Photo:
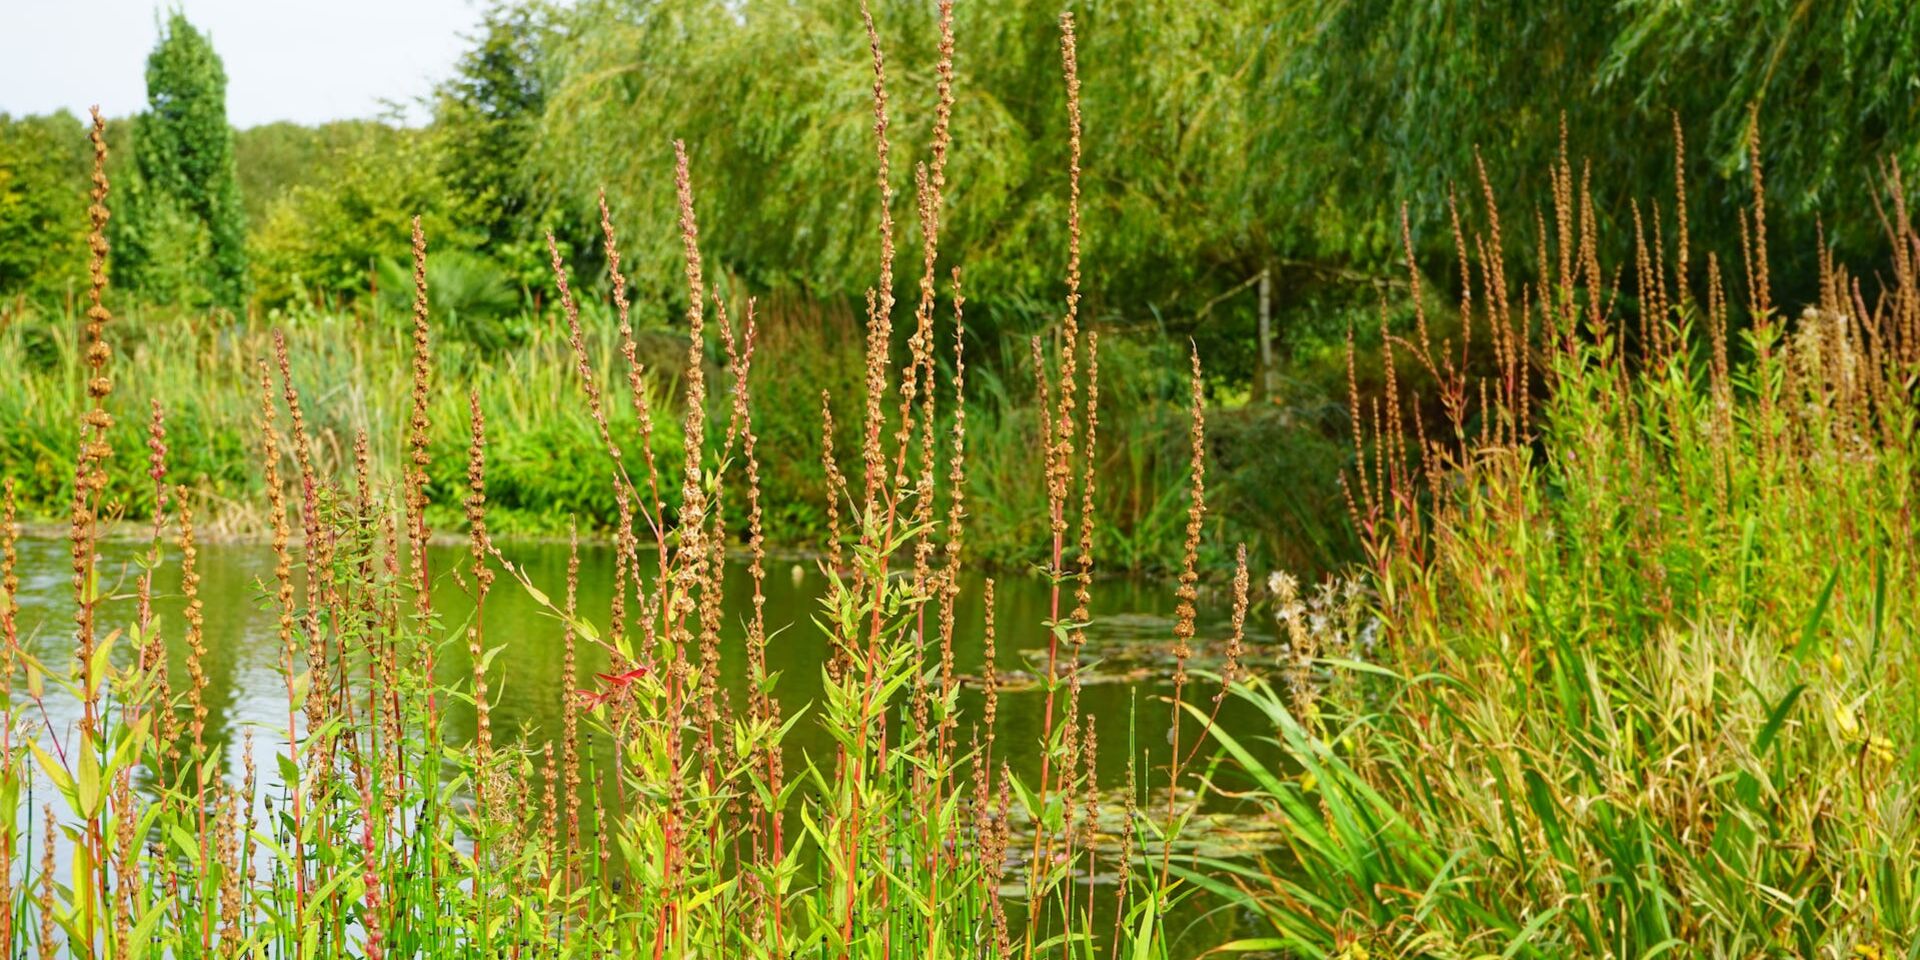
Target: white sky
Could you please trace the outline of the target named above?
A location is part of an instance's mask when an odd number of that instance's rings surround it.
[[[228,119],[239,128],[285,119],[310,124],[336,119],[372,117],[383,112],[383,100],[408,105],[410,120],[425,119],[415,102],[449,74],[483,10],[477,0],[0,0],[0,112],[22,115],[68,109],[80,116],[95,102],[111,117],[145,110],[144,60],[157,40],[160,16],[177,6],[210,38],[228,73]]]

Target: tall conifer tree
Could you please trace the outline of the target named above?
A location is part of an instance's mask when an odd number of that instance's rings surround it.
[[[231,308],[240,308],[246,295],[247,263],[244,215],[235,162],[234,135],[226,114],[226,73],[209,39],[177,11],[168,16],[160,39],[147,61],[148,112],[137,120],[135,141],[137,182],[129,196],[128,224],[120,253],[124,281],[160,300],[202,301]]]

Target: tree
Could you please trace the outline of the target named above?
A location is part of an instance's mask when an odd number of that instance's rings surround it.
[[[135,178],[127,188],[125,225],[118,235],[124,282],[154,299],[239,308],[248,288],[245,219],[235,160],[234,135],[226,116],[226,74],[208,38],[177,11],[168,18],[159,42],[148,58],[146,74],[149,109],[134,125]]]
[[[1705,0],[1693,3],[1588,1],[1560,4],[1415,0],[1356,0],[1290,6],[1276,28],[1303,40],[1285,56],[1260,63],[1250,86],[1257,109],[1298,119],[1267,126],[1255,158],[1266,170],[1299,170],[1312,186],[1302,195],[1328,197],[1346,234],[1321,232],[1322,250],[1350,249],[1391,260],[1399,244],[1397,207],[1410,204],[1416,242],[1438,270],[1455,254],[1447,222],[1447,190],[1456,187],[1463,208],[1479,200],[1474,151],[1482,153],[1515,250],[1529,248],[1536,204],[1547,204],[1548,170],[1564,141],[1574,168],[1589,160],[1600,235],[1621,245],[1605,252],[1613,264],[1630,255],[1632,199],[1650,216],[1652,200],[1663,204],[1671,240],[1675,118],[1687,137],[1695,238],[1738,238],[1738,212],[1749,203],[1748,141],[1756,104],[1767,185],[1774,281],[1791,295],[1812,293],[1817,211],[1851,215],[1825,224],[1843,259],[1876,256],[1885,236],[1870,212],[1880,161],[1920,161],[1920,102],[1912,94],[1920,53],[1911,4],[1900,0],[1860,0],[1818,5],[1791,0]]]
[[[273,203],[254,234],[257,301],[270,308],[321,298],[336,303],[356,299],[376,284],[378,265],[387,258],[405,256],[411,218],[420,214],[435,255],[473,247],[478,234],[466,228],[443,180],[436,174],[431,132],[379,123],[364,123],[348,128],[352,134],[314,159],[317,167],[327,172],[324,178],[291,186]]]
[[[548,12],[541,6],[502,6],[488,10],[472,48],[462,55],[453,78],[439,89],[434,122],[438,162],[444,182],[460,195],[466,224],[485,232],[485,249],[517,273],[521,282],[544,287],[548,270],[543,235],[555,227],[551,194],[539,172],[527,161],[535,147],[548,98],[542,59],[548,35]]]
[[[672,232],[647,228],[673,219],[672,140],[683,137],[689,148],[707,252],[754,290],[786,289],[858,303],[877,275],[871,55],[856,6],[827,0],[587,0],[568,8],[549,50],[552,92],[537,155],[575,219],[589,219],[596,190],[603,185],[629,236],[625,252],[637,285],[675,297],[678,241]],[[1083,225],[1088,275],[1083,313],[1117,325],[1189,329],[1196,307],[1257,272],[1278,207],[1256,210],[1244,204],[1249,119],[1242,108],[1243,64],[1274,41],[1260,25],[1271,0],[1248,4],[1129,0],[1076,4],[1084,120]],[[1056,5],[1019,0],[956,3],[955,108],[940,252],[967,272],[970,326],[1025,332],[1058,320],[1065,295],[1068,124]],[[902,251],[918,247],[912,165],[926,158],[936,95],[937,6],[920,0],[885,0],[872,5],[887,63],[894,213]]]
[[[278,201],[297,186],[325,184],[337,174],[333,160],[370,136],[377,136],[376,128],[383,128],[383,121],[372,119],[348,119],[307,126],[288,121],[261,124],[235,132],[235,156],[249,235],[259,230]]]
[[[58,295],[83,279],[86,261],[84,238],[87,229],[84,128],[72,115],[63,112],[56,115],[12,118],[0,113],[0,296],[25,295],[39,297]]]

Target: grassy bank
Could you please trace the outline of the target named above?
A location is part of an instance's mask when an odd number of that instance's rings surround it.
[[[172,475],[198,499],[207,534],[261,538],[268,534],[252,437],[257,419],[255,359],[270,353],[272,332],[280,331],[301,363],[293,374],[304,393],[324,399],[311,413],[316,456],[329,472],[347,466],[355,434],[368,434],[377,479],[393,482],[409,387],[410,336],[404,300],[362,313],[321,309],[244,321],[137,308],[117,325],[116,444],[136,448],[149,403],[164,399],[176,438]],[[467,389],[481,384],[483,410],[496,429],[491,507],[496,536],[563,537],[574,520],[591,537],[603,536],[616,525],[595,424],[566,398],[578,391],[577,366],[562,313],[552,309],[515,320],[512,343],[482,346],[460,338],[457,323],[435,339],[444,375],[429,387],[433,471],[428,510],[437,530],[457,529],[465,522],[460,504]],[[1250,542],[1257,562],[1276,559],[1295,569],[1327,570],[1355,552],[1334,479],[1347,456],[1339,441],[1345,418],[1327,403],[1251,404],[1216,401],[1217,514],[1204,532],[1202,567],[1225,574],[1236,542]],[[1095,546],[1110,570],[1167,571],[1183,537],[1185,354],[1161,342],[1109,337],[1103,358],[1104,402],[1113,415],[1101,448],[1103,526]],[[827,534],[821,447],[821,394],[855,397],[864,378],[861,321],[845,310],[812,303],[768,303],[757,308],[763,354],[778,359],[759,370],[767,538],[781,547],[808,548]],[[1040,434],[1032,355],[1025,337],[968,341],[971,375],[967,403],[974,467],[976,559],[1006,568],[1043,560],[1046,536],[1030,468]],[[33,309],[0,325],[0,367],[19,372],[18,383],[0,398],[0,471],[18,479],[21,509],[27,519],[56,520],[67,510],[72,426],[85,402],[82,317]],[[633,334],[646,388],[662,416],[654,439],[662,457],[679,458],[685,328],[657,326]],[[581,303],[583,344],[598,370],[622,364],[613,310],[604,298]],[[153,506],[140,463],[124,460],[108,464],[117,509],[127,520],[146,521]],[[606,410],[614,434],[632,437],[638,428],[630,404]],[[840,449],[858,443],[853,409],[836,409]],[[702,352],[710,379],[725,365],[724,347],[710,335]],[[935,335],[950,342],[952,320],[941,317]],[[941,377],[952,376],[952,357],[940,357]],[[674,508],[680,491],[669,488],[662,496]]]
[[[1284,681],[1249,683],[1240,693],[1264,711],[1302,771],[1296,778],[1249,764],[1253,792],[1287,828],[1292,856],[1262,870],[1215,862],[1194,878],[1258,912],[1269,929],[1249,944],[1312,957],[1911,956],[1920,942],[1920,820],[1920,700],[1914,689],[1920,609],[1914,386],[1920,363],[1920,299],[1912,269],[1920,248],[1895,177],[1883,182],[1891,263],[1855,274],[1823,257],[1822,297],[1790,308],[1770,301],[1764,206],[1752,207],[1736,267],[1688,243],[1684,225],[1647,226],[1624,287],[1606,291],[1583,232],[1563,233],[1534,260],[1566,271],[1507,289],[1500,262],[1475,258],[1472,304],[1488,375],[1449,377],[1449,360],[1417,339],[1397,346],[1438,367],[1460,431],[1415,441],[1401,410],[1386,410],[1366,433],[1366,466],[1350,475],[1384,628],[1365,649],[1301,604],[1281,607],[1281,621],[1303,658]],[[1572,169],[1556,168],[1559,223],[1573,223]],[[1484,255],[1499,223],[1483,209],[1466,244]],[[1547,400],[1529,401],[1528,377],[1544,382]],[[1754,149],[1754,195],[1763,197]]]

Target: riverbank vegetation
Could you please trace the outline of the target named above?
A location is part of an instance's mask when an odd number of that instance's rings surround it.
[[[1564,158],[1553,166],[1558,244],[1538,248],[1539,279],[1512,284],[1523,267],[1502,264],[1498,209],[1461,210],[1462,263],[1476,282],[1459,293],[1486,367],[1460,364],[1465,348],[1418,338],[1394,345],[1435,368],[1447,432],[1415,435],[1413,415],[1390,406],[1369,417],[1351,481],[1384,639],[1362,655],[1300,603],[1282,604],[1279,618],[1302,656],[1294,673],[1246,682],[1236,693],[1262,710],[1299,770],[1243,762],[1240,771],[1287,838],[1288,854],[1256,868],[1215,860],[1191,876],[1261,915],[1265,933],[1238,945],[1306,956],[1911,956],[1920,928],[1915,817],[1920,716],[1913,693],[1917,584],[1915,371],[1920,369],[1919,245],[1896,167],[1877,178],[1889,261],[1856,272],[1819,249],[1819,297],[1791,307],[1774,299],[1759,140],[1751,144],[1752,196],[1732,263],[1694,245],[1685,219],[1644,221],[1618,287],[1584,216],[1587,193]],[[1240,759],[1257,734],[1214,728],[1214,739]],[[1681,181],[1668,209],[1689,209]]]
[[[1358,330],[1358,385],[1364,399],[1385,398],[1376,308],[1384,295],[1395,335],[1413,333],[1398,209],[1409,206],[1415,262],[1430,294],[1460,282],[1445,222],[1453,187],[1471,181],[1479,148],[1495,192],[1517,198],[1506,239],[1530,247],[1537,234],[1532,202],[1561,139],[1594,163],[1593,214],[1609,262],[1630,259],[1631,201],[1654,196],[1671,174],[1661,149],[1676,114],[1689,134],[1695,234],[1733,242],[1747,194],[1748,105],[1820,123],[1772,123],[1774,280],[1784,303],[1817,297],[1817,212],[1863,211],[1824,223],[1827,246],[1848,263],[1879,256],[1869,183],[1874,158],[1920,161],[1904,80],[1916,65],[1903,5],[1869,1],[1830,18],[1791,4],[1714,3],[1683,15],[1658,5],[1512,11],[1382,0],[1338,5],[1094,3],[1078,7],[1087,62],[1082,212],[1087,252],[1082,314],[1107,337],[1116,424],[1106,462],[1104,553],[1119,568],[1166,571],[1180,544],[1182,366],[1190,340],[1206,357],[1218,507],[1203,537],[1202,566],[1223,581],[1241,540],[1260,564],[1323,573],[1360,557],[1335,479],[1345,454],[1346,331]],[[548,232],[601,304],[609,297],[597,197],[636,223],[673,217],[670,141],[684,139],[718,232],[706,247],[714,284],[759,295],[767,336],[793,336],[794,362],[767,366],[767,462],[805,474],[816,464],[808,377],[839,390],[862,366],[856,328],[871,279],[863,81],[869,55],[853,10],[835,2],[717,4],[710,0],[532,1],[489,7],[451,77],[410,114],[309,126],[266,124],[223,134],[225,76],[213,43],[184,18],[170,16],[149,68],[151,104],[109,104],[115,286],[129,349],[150,345],[154,389],[200,387],[193,343],[257,342],[269,328],[331,349],[352,340],[367,369],[327,369],[327,383],[391,384],[404,363],[411,217],[429,233],[444,360],[539,376],[565,335],[551,290]],[[1036,436],[1025,338],[1057,328],[1065,253],[1065,108],[1046,35],[1055,11],[1021,0],[981,0],[955,12],[957,35],[979,39],[955,60],[955,140],[942,248],[974,278],[968,337],[979,389],[968,398],[985,501],[1009,500],[977,516],[980,556],[1015,565],[1043,559],[1014,517],[1031,515],[1025,484],[990,480],[996,466],[1024,467]],[[60,116],[0,119],[0,335],[9,367],[77,344],[86,228],[84,124]],[[625,252],[638,343],[684,339],[678,244],[669,236],[635,235]],[[502,534],[559,535],[571,516],[603,533],[609,516],[545,471],[526,470],[517,497],[503,502]],[[246,412],[204,420],[221,440],[175,475],[211,493],[210,518],[243,497]],[[488,412],[533,422],[501,464],[577,461],[585,426],[560,403]],[[880,35],[902,64],[935,63],[933,6],[891,1],[875,6]],[[895,142],[921,156],[927,147],[937,83],[917,65],[896,86]],[[823,515],[784,495],[767,531],[778,545],[804,548],[824,535]],[[60,473],[59,447],[33,434],[0,436],[8,471]],[[912,169],[891,170],[892,215],[914,234]],[[654,389],[673,399],[680,351],[662,350]],[[22,500],[32,517],[59,520],[56,496]],[[436,445],[462,446],[452,417],[436,417]],[[1395,379],[1431,396],[1426,371],[1408,364]],[[589,338],[604,349],[609,319],[589,305]],[[1436,327],[1454,323],[1444,295],[1424,304]],[[35,392],[76,391],[76,381],[44,379]],[[244,513],[221,523],[265,533]]]
[[[898,229],[883,213],[877,235],[879,272],[856,384],[814,392],[825,521],[818,620],[832,642],[817,703],[783,704],[761,607],[768,510],[753,373],[764,349],[757,300],[707,285],[694,178],[683,146],[673,169],[688,308],[677,409],[643,375],[611,211],[601,208],[614,330],[610,347],[589,345],[571,266],[554,245],[553,282],[565,327],[563,377],[514,385],[509,395],[572,403],[583,423],[584,498],[613,505],[614,592],[607,611],[578,609],[576,567],[562,584],[535,584],[493,541],[499,450],[519,423],[492,419],[481,397],[514,373],[439,362],[428,235],[413,222],[410,331],[393,384],[304,388],[293,370],[309,361],[284,334],[172,348],[206,365],[204,410],[224,381],[249,381],[250,436],[274,561],[261,601],[275,612],[287,717],[271,762],[257,764],[252,731],[238,745],[207,742],[203,630],[213,611],[198,602],[197,494],[170,481],[174,450],[193,445],[159,397],[147,401],[140,446],[116,441],[140,362],[115,363],[118,323],[108,307],[106,124],[96,113],[90,272],[79,362],[78,444],[68,491],[75,636],[70,662],[39,659],[17,633],[14,518],[23,478],[7,478],[4,526],[6,724],[6,799],[18,812],[23,787],[46,783],[35,817],[0,836],[0,941],[73,956],[840,956],[1043,954],[1170,956],[1163,915],[1187,894],[1169,871],[1184,826],[1197,810],[1194,740],[1174,736],[1168,770],[1131,769],[1122,783],[1097,781],[1096,740],[1135,732],[1081,710],[1081,661],[1095,566],[1102,353],[1097,333],[1079,327],[1070,293],[1059,344],[1029,340],[1040,466],[1022,473],[1038,489],[1049,619],[1007,628],[1046,635],[1045,710],[1035,743],[999,743],[993,655],[981,677],[982,716],[962,719],[952,645],[972,501],[965,337],[938,337],[936,311],[965,324],[962,270],[936,274],[949,98],[941,99],[931,156],[918,166],[919,248],[899,257],[914,324],[898,337],[892,325]],[[491,725],[492,659],[505,642],[545,642],[565,662],[560,736],[541,742]],[[121,506],[114,461],[139,462],[151,531],[132,624],[106,624],[97,550],[102,521]],[[1205,500],[1204,386],[1197,354],[1190,356],[1183,441],[1190,484],[1179,569],[1175,703],[1188,696]],[[390,391],[405,404],[401,445],[379,450],[365,429],[330,449],[319,411],[352,406],[358,391]],[[549,637],[490,637],[487,598],[497,589],[522,590],[553,617]],[[468,554],[449,570],[427,566],[435,485],[454,487]],[[869,26],[879,183],[891,164],[887,60]],[[788,755],[782,740],[795,723],[819,725],[838,745],[832,755]],[[1249,599],[1245,549],[1239,550],[1227,671],[1237,663]],[[178,563],[182,624],[154,617],[160,571]],[[1072,18],[1062,16],[1059,45],[1072,112],[1078,83]],[[745,663],[722,663],[720,636],[730,616],[745,621]],[[472,706],[474,736],[449,743],[443,714],[456,702]],[[471,602],[457,619],[435,605],[433,586],[451,579]],[[726,597],[728,555],[747,561],[752,598]],[[1005,754],[1038,750],[1038,780],[1015,781]],[[465,649],[472,673],[449,680],[435,665],[454,645]],[[436,448],[437,416],[465,428],[461,450]],[[583,684],[573,664],[589,648],[612,666]],[[938,76],[951,89],[952,21],[944,16]],[[184,663],[172,663],[166,630],[183,630]],[[435,384],[458,382],[466,404],[451,407]],[[745,697],[728,698],[723,677],[747,675]],[[69,731],[48,701],[76,707]],[[1064,266],[1072,287],[1080,275],[1077,246]],[[726,362],[708,370],[709,335]]]
[[[974,89],[946,2],[896,57],[873,20],[852,41],[785,7],[791,83],[770,142],[699,124],[645,175],[594,166],[648,157],[605,112],[693,76],[760,110],[757,76],[605,70],[630,45],[691,59],[762,20],[619,19],[620,4],[579,5],[621,28],[581,37],[531,8],[496,21],[450,97],[473,108],[515,64],[598,64],[513,90],[524,110],[416,132],[369,125],[329,133],[401,158],[460,131],[474,163],[542,150],[562,101],[574,171],[616,185],[584,202],[576,186],[461,167],[460,183],[495,183],[487,216],[371,205],[352,178],[403,178],[409,165],[368,163],[337,183],[294,187],[252,246],[248,306],[220,308],[233,280],[183,199],[168,222],[210,254],[172,289],[201,292],[119,314],[109,278],[112,126],[95,115],[83,264],[64,299],[42,291],[7,308],[0,361],[22,372],[0,399],[1,702],[0,941],[10,953],[102,957],[1177,957],[1216,951],[1307,957],[1899,956],[1920,942],[1915,510],[1920,251],[1895,150],[1837,195],[1868,199],[1830,232],[1806,210],[1841,161],[1796,129],[1782,139],[1799,172],[1763,171],[1763,108],[1719,109],[1754,77],[1706,93],[1712,174],[1703,192],[1676,113],[1635,144],[1623,187],[1576,153],[1590,103],[1504,154],[1461,150],[1448,171],[1381,169],[1460,185],[1342,221],[1361,282],[1317,301],[1334,330],[1292,341],[1284,403],[1260,370],[1210,372],[1207,313],[1252,288],[1190,282],[1170,301],[1092,279],[1150,257],[1089,226],[1128,192],[1087,172],[1125,111],[1079,82],[1084,55],[1132,36],[1111,21],[1003,19],[987,35],[1046,52],[1052,94],[994,101],[998,73]],[[227,744],[208,740],[204,638],[198,550],[222,531],[269,541],[258,601],[272,614],[286,720]],[[1101,572],[1165,569],[1176,606],[1127,718],[1083,708],[1103,656],[1087,641]],[[775,542],[810,545],[819,576],[820,698],[784,698],[761,588]],[[71,647],[20,636],[20,567],[15,520],[30,513],[66,521],[74,615]],[[557,736],[495,726],[500,649],[533,643],[563,662]],[[607,608],[583,609],[578,572],[544,583],[512,561],[515,534],[608,541],[614,561]],[[1717,28],[1665,33],[1650,7],[1608,44],[1548,17],[1572,64],[1725,50]],[[1047,616],[1009,624],[961,593],[966,569],[1043,583]],[[293,265],[329,214],[371,226],[330,282]],[[114,519],[150,543],[130,585],[105,586],[97,545]],[[848,171],[844,187],[801,193],[766,167],[785,154]],[[550,618],[539,636],[488,628],[502,590],[525,595]],[[1882,32],[1833,40],[1851,70],[1892,58]],[[1125,314],[1175,301],[1196,319],[1143,336]],[[998,676],[1000,641],[1044,649],[1032,678]],[[999,722],[1000,696],[1044,697],[1038,729]],[[1190,943],[1175,916],[1228,915],[1226,942]],[[957,669],[951,641],[963,629],[987,638],[979,676]],[[1052,103],[1051,139],[1019,143],[1020,109]],[[1058,200],[1008,170],[1057,156]],[[800,109],[822,91],[861,101],[856,120]],[[1201,654],[1201,606],[1225,609],[1226,634]],[[1326,49],[1387,56],[1348,29],[1330,29]],[[796,724],[824,731],[831,751],[790,750]],[[1114,737],[1130,744],[1118,776],[1092,762]],[[467,545],[458,563],[426,563],[435,536]],[[706,155],[761,179],[709,181]],[[806,55],[853,46],[858,73]],[[443,202],[440,166],[409,186]],[[472,712],[472,736],[448,736],[451,710]],[[118,592],[135,605],[126,624],[103,615]],[[177,583],[179,622],[154,613]],[[1767,70],[1807,65],[1781,45]],[[983,139],[954,135],[971,108]]]

